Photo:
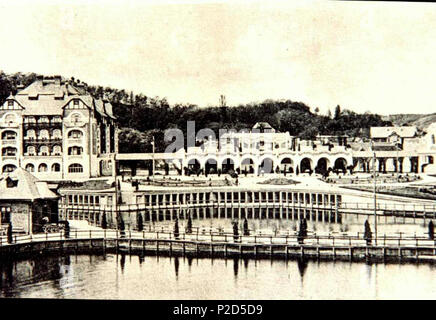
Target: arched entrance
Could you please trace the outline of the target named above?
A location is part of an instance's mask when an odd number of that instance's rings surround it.
[[[307,158],[303,158],[300,163],[300,171],[301,173],[310,172],[312,171],[312,161],[311,159],[306,157]]]
[[[346,171],[347,163],[346,159],[345,159],[341,157],[341,158],[336,159],[335,162],[334,166],[334,170],[341,170],[345,173]]]
[[[287,172],[288,173],[292,173],[293,171],[293,163],[292,159],[291,159],[287,157],[287,158],[282,159],[281,163],[280,164],[280,172],[283,173]]]
[[[212,158],[208,159],[207,159],[205,163],[205,173],[208,174],[212,174],[217,173],[217,170],[218,168],[216,159]]]
[[[266,159],[263,159],[260,166],[259,167],[259,173],[273,173],[274,171],[274,162],[273,160],[269,158],[264,158]]]
[[[192,159],[188,161],[188,169],[193,173],[197,173],[200,169],[201,166],[199,161],[196,159]]]
[[[330,163],[330,162],[327,158],[323,157],[318,160],[317,165],[315,169],[315,172],[321,174],[322,174],[326,173],[329,167]]]
[[[222,165],[222,173],[228,173],[230,170],[234,170],[234,162],[231,158],[227,158],[223,160]]]
[[[246,158],[242,160],[241,165],[241,172],[244,173],[250,173],[250,174],[254,173],[254,161],[250,158]]]

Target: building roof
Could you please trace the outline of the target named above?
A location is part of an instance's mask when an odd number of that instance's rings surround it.
[[[265,122],[257,122],[253,127],[253,129],[259,129],[257,128],[261,129],[259,128],[266,129],[274,129],[269,123]]]
[[[20,91],[14,96],[8,97],[8,100],[15,100],[24,109],[23,114],[28,116],[33,115],[37,116],[48,115],[63,115],[63,108],[73,99],[78,99],[91,109],[97,111],[101,116],[115,119],[112,109],[112,105],[99,99],[94,98],[80,85],[73,84],[65,80],[58,76],[46,78],[39,78],[29,86]]]
[[[371,138],[386,138],[392,135],[397,134],[399,137],[404,138],[408,138],[415,137],[417,132],[417,128],[414,126],[403,126],[401,127],[372,127],[370,128],[370,132]]]
[[[56,199],[59,197],[49,189],[47,183],[39,180],[34,176],[30,173],[24,169],[19,167],[12,172],[4,173],[0,176],[0,200],[27,200],[32,201],[38,199]],[[15,187],[8,187],[7,184],[8,180],[11,180],[17,183]]]

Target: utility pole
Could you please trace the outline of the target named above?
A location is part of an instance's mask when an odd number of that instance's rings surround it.
[[[153,134],[152,139],[152,177],[154,181],[155,169],[155,138]]]
[[[374,149],[373,141],[371,141],[371,148],[373,152],[373,183],[374,181],[373,189],[374,209],[374,225],[375,241],[376,246],[377,244],[377,205],[376,186],[376,153]]]

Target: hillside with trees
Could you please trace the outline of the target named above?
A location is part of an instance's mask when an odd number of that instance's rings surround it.
[[[120,129],[119,140],[120,152],[150,152],[152,137],[156,138],[156,151],[164,151],[166,146],[163,140],[165,128],[178,128],[186,133],[187,121],[195,121],[196,130],[204,128],[209,128],[215,131],[218,136],[218,129],[249,129],[257,122],[267,122],[281,132],[288,132],[292,135],[305,139],[315,138],[317,134],[326,135],[348,135],[352,137],[368,137],[370,126],[385,126],[392,125],[391,121],[382,119],[379,115],[369,113],[361,114],[336,106],[331,115],[321,115],[316,107],[312,113],[310,107],[303,103],[289,100],[270,100],[233,106],[219,106],[199,107],[190,103],[170,105],[166,98],[150,97],[143,94],[136,94],[123,90],[99,86],[92,86],[71,77],[70,81],[74,83],[81,83],[94,97],[108,100],[113,106],[114,113],[118,120]],[[0,103],[3,103],[10,93],[16,93],[18,85],[27,86],[36,79],[37,73],[25,74],[21,73],[7,74],[0,72]]]

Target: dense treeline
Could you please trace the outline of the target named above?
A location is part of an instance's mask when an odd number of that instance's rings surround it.
[[[222,106],[213,106],[201,108],[191,104],[178,104],[170,106],[166,99],[157,97],[152,98],[141,94],[135,94],[122,90],[98,86],[90,86],[82,82],[89,92],[98,98],[104,98],[111,102],[121,130],[120,135],[120,152],[150,152],[152,137],[156,138],[156,151],[163,151],[165,147],[163,140],[165,128],[178,128],[186,133],[187,121],[195,121],[196,130],[204,128],[210,128],[218,134],[218,129],[249,129],[257,122],[268,122],[276,129],[304,139],[310,139],[319,134],[326,135],[341,135],[346,134],[353,137],[369,137],[369,127],[393,125],[390,121],[385,121],[378,115],[368,113],[360,114],[347,110],[341,110],[340,106],[336,106],[333,115],[320,115],[317,108],[312,112],[308,106],[301,102],[268,100],[257,103],[251,103],[232,107]],[[0,72],[0,103],[12,92],[16,92],[18,84],[27,86],[37,78],[36,74],[26,74],[18,73],[9,75]],[[72,78],[73,82],[80,83],[80,80]]]

